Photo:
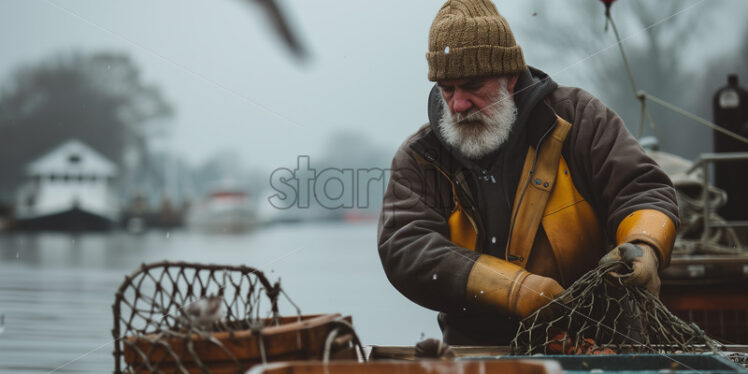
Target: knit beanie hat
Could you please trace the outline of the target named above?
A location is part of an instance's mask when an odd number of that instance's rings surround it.
[[[429,38],[429,51],[426,55],[429,67],[428,80],[435,81],[449,79],[464,79],[482,76],[495,76],[518,73],[526,69],[521,49],[517,44],[507,22],[498,12],[494,4],[489,0],[447,0],[436,16],[431,26]]]

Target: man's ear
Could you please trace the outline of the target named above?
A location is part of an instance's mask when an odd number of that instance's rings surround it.
[[[514,93],[514,89],[518,80],[519,76],[519,74],[516,74],[509,78],[509,79],[507,83],[507,89],[510,94],[512,94]]]

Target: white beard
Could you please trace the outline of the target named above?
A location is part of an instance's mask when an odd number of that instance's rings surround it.
[[[496,97],[492,99],[490,104],[484,108],[485,113],[477,109],[473,109],[466,113],[460,113],[452,114],[442,95],[443,111],[439,125],[440,133],[447,144],[456,149],[464,156],[471,159],[478,159],[498,149],[507,139],[517,116],[517,109],[512,96],[507,89],[507,79],[501,78],[498,91]]]

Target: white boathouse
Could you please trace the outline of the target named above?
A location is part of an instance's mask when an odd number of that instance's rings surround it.
[[[29,164],[26,170],[27,180],[18,191],[15,216],[20,226],[38,226],[39,221],[49,221],[49,217],[58,217],[42,225],[51,224],[59,226],[66,226],[69,220],[80,220],[73,225],[80,229],[87,229],[87,221],[100,219],[102,222],[91,223],[98,228],[108,220],[109,225],[117,220],[119,212],[119,204],[114,186],[118,171],[117,165],[95,150],[81,141],[73,139],[59,145]],[[72,216],[64,216],[70,212],[80,213]],[[81,212],[86,219],[80,219]],[[37,224],[27,224],[36,220]]]

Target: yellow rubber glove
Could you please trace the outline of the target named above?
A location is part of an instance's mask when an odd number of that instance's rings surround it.
[[[519,266],[489,255],[481,255],[476,262],[468,278],[467,293],[469,302],[476,302],[481,306],[501,312],[525,318],[541,307],[551,302],[556,296],[565,290],[554,279],[530,273]]]

